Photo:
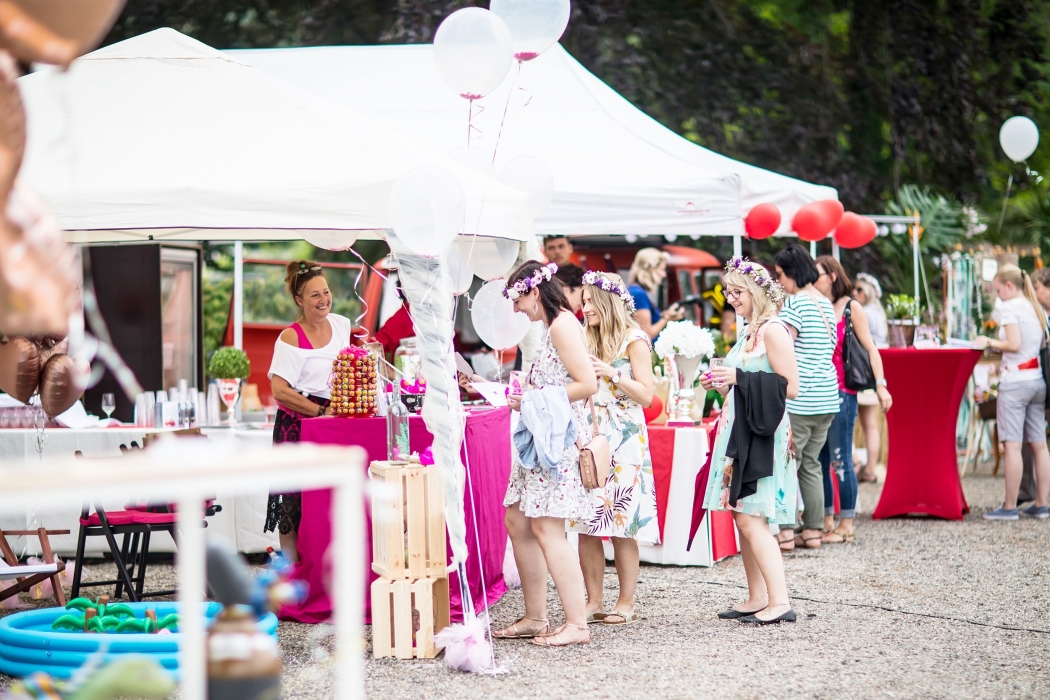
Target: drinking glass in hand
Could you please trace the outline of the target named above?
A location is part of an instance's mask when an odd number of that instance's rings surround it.
[[[724,358],[716,357],[710,359],[709,364],[709,370],[713,370],[720,367],[724,366]],[[723,386],[724,382],[720,380],[716,380],[712,382],[714,387],[719,387]]]
[[[526,378],[526,373],[522,371],[511,371],[509,374],[509,393],[513,395],[520,396],[522,395],[525,386]]]
[[[101,408],[106,414],[108,420],[116,407],[115,402],[115,395],[112,393],[104,393],[102,396]]]

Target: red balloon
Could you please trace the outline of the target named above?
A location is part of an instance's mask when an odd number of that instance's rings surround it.
[[[799,209],[792,221],[792,227],[801,239],[810,242],[823,240],[837,225],[843,214],[843,208],[840,202],[833,200],[824,200],[810,203]]]
[[[748,213],[745,219],[745,230],[750,239],[764,239],[773,235],[779,227],[782,219],[779,209],[771,203],[763,203],[755,206]]]
[[[654,395],[650,406],[643,408],[643,413],[647,424],[658,418],[663,413],[663,404],[660,398]]]
[[[836,243],[843,248],[858,248],[871,242],[877,234],[877,227],[873,219],[857,215],[851,212],[846,212],[835,231],[834,235]]]

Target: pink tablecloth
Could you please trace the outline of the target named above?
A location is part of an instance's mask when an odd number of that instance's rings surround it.
[[[507,540],[502,503],[509,477],[510,463],[509,409],[471,411],[467,418],[465,438],[465,454],[469,459],[471,477],[464,497],[469,555],[467,566],[469,585],[475,609],[479,612],[500,599],[506,589],[502,573]],[[298,537],[298,547],[303,561],[298,577],[310,583],[310,594],[302,605],[283,609],[281,618],[308,623],[328,621],[333,608],[325,589],[330,573],[325,557],[331,540],[330,490],[304,491],[302,503],[303,514]],[[348,418],[325,417],[303,420],[301,441],[325,444],[358,445],[365,448],[371,460],[386,460],[386,426],[384,418]],[[415,451],[422,451],[432,443],[421,417],[410,418],[410,446]],[[462,607],[457,576],[454,572],[450,576],[450,599],[453,621],[462,620]],[[366,549],[371,562],[372,540],[370,515],[366,513]],[[366,624],[371,622],[370,600],[367,587],[364,607]],[[474,512],[478,520],[477,542],[474,535]],[[369,568],[367,584],[378,578]],[[482,566],[484,570],[484,587],[482,583]]]

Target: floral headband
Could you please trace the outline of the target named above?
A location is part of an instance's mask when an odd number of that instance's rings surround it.
[[[504,297],[512,301],[516,299],[520,296],[526,294],[532,289],[544,282],[550,281],[559,268],[557,264],[552,262],[534,271],[531,277],[521,279],[509,286],[505,286],[503,292]]]
[[[747,276],[777,305],[781,304],[786,298],[786,293],[779,283],[774,280],[764,269],[745,258],[735,257],[726,262],[725,272],[735,271]]]
[[[596,286],[605,291],[618,296],[625,305],[629,314],[635,313],[635,306],[633,298],[626,288],[613,280],[595,271],[588,271],[583,276],[582,280],[584,285]]]

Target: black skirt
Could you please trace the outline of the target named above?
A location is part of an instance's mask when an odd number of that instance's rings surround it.
[[[270,532],[276,529],[283,535],[298,531],[302,515],[302,501],[300,491],[290,493],[270,494],[267,506],[267,516],[263,532]],[[282,406],[276,414],[273,436],[273,445],[288,442],[301,442],[301,425],[303,416],[297,413],[286,411]],[[331,403],[329,399],[309,395],[309,400],[320,406],[327,406]]]

